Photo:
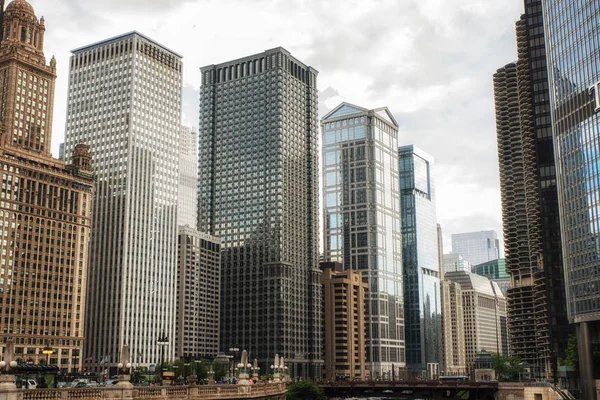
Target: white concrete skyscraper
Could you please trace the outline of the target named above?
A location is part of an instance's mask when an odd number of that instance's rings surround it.
[[[174,353],[175,309],[177,266],[177,197],[179,180],[178,161],[178,145],[181,129],[182,62],[180,56],[136,31],[74,50],[71,57],[66,132],[66,154],[70,154],[76,144],[83,142],[90,144],[96,178],[95,205],[92,221],[93,228],[90,248],[85,353],[85,366],[90,370],[114,372],[122,345],[129,344],[132,363],[136,365],[160,362],[161,355],[156,339],[166,336],[172,343],[164,348],[165,360],[171,359]]]
[[[198,202],[197,197],[198,174],[197,143],[197,134],[195,129],[190,127],[182,126],[179,139],[179,176],[178,201],[177,224],[180,226],[188,226],[195,229],[197,225],[197,206]]]

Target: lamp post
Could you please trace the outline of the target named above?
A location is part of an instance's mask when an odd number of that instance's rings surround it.
[[[230,377],[235,377],[235,367],[234,369],[235,363],[235,358],[237,357],[237,353],[238,353],[240,349],[237,347],[230,347],[229,350],[230,353],[232,353],[234,354],[227,357],[230,358]]]
[[[50,355],[53,354],[53,349],[49,346],[48,342],[47,342],[45,347],[42,350],[42,354],[46,355],[47,357],[46,361],[46,365],[50,365]]]
[[[161,337],[157,340],[157,346],[158,344],[161,348],[161,364],[159,372],[160,374],[160,380],[161,386],[163,382],[162,375],[162,374],[164,366],[164,355],[165,347],[169,345],[169,341],[167,336],[165,335],[163,330],[163,336]]]

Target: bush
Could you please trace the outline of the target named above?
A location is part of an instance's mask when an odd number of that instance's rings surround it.
[[[310,381],[303,381],[293,384],[288,387],[286,396],[286,400],[327,400],[323,390]]]

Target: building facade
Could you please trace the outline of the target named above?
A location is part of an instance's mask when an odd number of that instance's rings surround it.
[[[318,260],[318,238],[317,71],[296,59],[283,48],[275,48],[256,55],[202,68],[202,85],[200,91],[199,170],[199,229],[220,238],[222,251],[221,342],[223,349],[233,347],[248,350],[250,359],[257,358],[262,371],[268,371],[275,354],[283,355],[292,376],[320,377],[323,364],[322,351],[322,290]]]
[[[495,231],[482,231],[478,232],[472,232],[453,234],[451,236],[452,248],[452,252],[462,255],[464,259],[473,265],[500,258],[499,240]]]
[[[197,226],[198,206],[198,180],[197,137],[197,133],[193,128],[182,126],[179,139],[179,175],[178,198],[177,221],[178,226],[187,226],[195,228]]]
[[[460,284],[444,279],[441,284],[442,324],[442,363],[440,372],[442,376],[463,376],[467,374],[464,320],[464,316],[462,302],[462,292]]]
[[[597,20],[600,9],[600,3],[593,0],[580,1],[568,0],[547,0],[541,3],[545,32],[549,87],[557,181],[568,320],[576,326],[579,348],[579,355],[582,386],[582,398],[594,398],[594,379],[600,379],[600,275],[598,253],[600,244],[600,233],[598,188],[600,184],[598,173],[598,162],[600,130],[600,69],[598,51],[600,44],[600,25]]]
[[[122,346],[129,345],[132,364],[139,365],[160,362],[160,351],[157,340],[166,336],[172,343],[175,335],[177,275],[177,242],[178,144],[181,130],[181,84],[182,65],[180,56],[136,31],[73,50],[70,62],[68,104],[65,147],[67,156],[76,144],[82,141],[90,144],[96,173],[95,205],[92,222],[93,229],[90,247],[89,316],[86,320],[86,365],[89,371],[114,373]],[[170,345],[164,350],[167,361],[174,357],[174,345]]]
[[[497,284],[484,277],[468,272],[448,272],[444,275],[446,280],[460,285],[460,290],[454,290],[455,295],[459,293],[462,295],[462,306],[465,349],[465,360],[468,372],[472,375],[476,355],[483,350],[508,355],[508,344],[506,300]]]
[[[496,110],[502,197],[507,269],[511,276],[511,286],[507,290],[512,354],[522,358],[532,365],[534,376],[554,381],[558,380],[558,359],[566,357],[567,340],[573,329],[568,323],[565,291],[557,183],[557,174],[551,124],[550,93],[548,86],[548,72],[541,0],[526,0],[525,12],[516,24],[518,61],[500,70],[494,77],[497,102]]]
[[[444,272],[455,272],[460,271],[471,272],[471,264],[466,260],[460,254],[451,252],[447,254],[443,254],[443,260]]]
[[[175,338],[175,357],[184,359],[188,361],[192,360],[214,358],[219,352],[220,287],[220,268],[221,252],[219,239],[198,231],[189,227],[180,227],[178,243],[178,271],[177,330]]]
[[[323,137],[324,255],[325,261],[337,261],[342,263],[345,269],[360,271],[368,285],[367,358],[372,378],[392,378],[393,368],[402,368],[406,367],[405,350],[401,224],[398,164],[398,125],[387,108],[369,110],[343,102],[325,116],[321,122]]]
[[[401,210],[403,276],[404,292],[404,314],[405,322],[406,360],[408,370],[415,374],[432,369],[439,370],[441,355],[441,319],[440,272],[435,187],[433,170],[434,162],[433,157],[411,145],[399,147],[399,166]]]
[[[487,278],[497,283],[501,289],[506,298],[508,289],[510,286],[510,277],[506,270],[506,263],[504,258],[494,260],[471,267],[471,272]]]
[[[93,179],[88,146],[80,144],[71,149],[73,162],[70,166],[51,157],[52,122],[56,65],[54,58],[47,65],[44,53],[45,24],[43,18],[38,20],[32,7],[24,0],[15,0],[8,5],[3,15],[3,26],[0,43],[0,169],[2,176],[0,196],[0,345],[5,348],[8,338],[14,338],[16,357],[26,362],[55,364],[64,373],[80,371],[83,353],[88,250],[92,211]],[[53,354],[48,356],[41,354],[44,347],[52,348]]]
[[[361,273],[350,269],[344,270],[343,264],[336,262],[321,263],[323,272],[322,279],[324,290],[323,300],[325,309],[324,315],[325,319],[325,380],[332,380],[337,379],[362,380],[367,379],[365,339],[366,335],[366,294],[369,286],[363,281]]]

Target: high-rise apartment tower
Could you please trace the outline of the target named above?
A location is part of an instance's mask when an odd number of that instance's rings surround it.
[[[174,354],[175,314],[177,282],[177,234],[178,146],[181,129],[181,93],[182,65],[181,56],[135,31],[74,50],[70,62],[66,142],[67,156],[77,143],[84,141],[91,145],[96,176],[95,204],[92,227],[88,307],[89,313],[86,322],[86,355],[88,370],[106,370],[113,375],[123,344],[129,345],[132,364],[137,365],[161,362],[161,350],[156,341],[166,336],[171,344],[164,349],[165,359],[170,361]]]
[[[557,180],[551,122],[544,33],[541,0],[526,0],[525,13],[516,24],[518,61],[499,70],[494,76],[497,128],[507,272],[511,275],[510,287],[507,291],[511,353],[532,365],[536,377],[556,381],[558,370],[558,358],[565,358],[568,336],[573,331],[567,320],[558,200]]]
[[[233,347],[248,350],[251,359],[258,359],[262,371],[268,371],[275,354],[283,355],[292,376],[320,377],[322,365],[322,290],[318,260],[318,238],[317,71],[298,60],[283,48],[275,48],[258,54],[201,69],[199,150],[199,229],[221,238],[222,253],[221,342],[224,350]]]
[[[365,281],[369,284],[367,328],[367,360],[372,378],[392,378],[393,369],[406,367],[405,354],[401,224],[398,161],[398,125],[387,108],[370,110],[347,103],[342,103],[325,116],[321,122],[323,138],[324,254],[325,261],[337,261],[343,263],[345,269],[352,269],[361,272]]]
[[[88,250],[92,205],[93,180],[88,146],[78,143],[69,150],[73,152],[71,165],[66,167],[64,161],[53,159],[51,155],[52,123],[56,66],[54,58],[47,65],[44,53],[45,21],[37,18],[33,9],[25,0],[15,0],[6,7],[0,43],[0,167],[2,182],[0,190],[0,343],[4,344],[10,336],[14,339],[16,352],[25,360],[37,363],[49,362],[58,365],[63,373],[79,371],[83,360],[84,325]],[[41,350],[48,346],[54,350],[48,358]]]

